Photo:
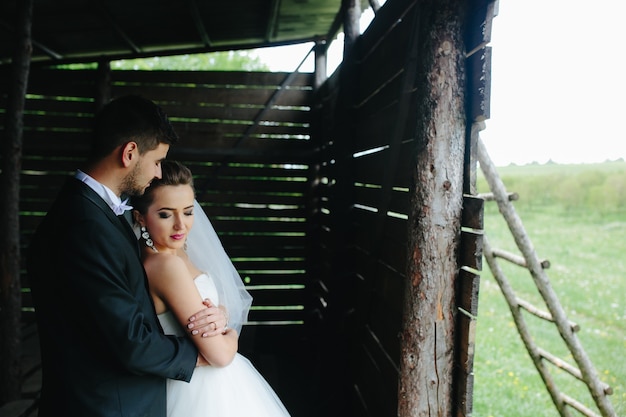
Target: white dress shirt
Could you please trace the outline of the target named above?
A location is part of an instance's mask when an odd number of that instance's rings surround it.
[[[86,184],[91,188],[109,205],[116,215],[122,215],[127,210],[132,209],[132,206],[127,205],[128,199],[127,199],[122,202],[120,197],[115,194],[112,190],[103,184],[102,184],[87,174],[78,169],[74,177]]]

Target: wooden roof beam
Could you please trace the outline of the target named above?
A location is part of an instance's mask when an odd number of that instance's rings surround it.
[[[205,47],[211,46],[211,41],[203,21],[200,14],[197,4],[197,0],[189,0],[189,5],[190,13],[192,17],[198,33]]]
[[[99,3],[98,6],[102,13],[108,21],[109,24],[117,33],[124,41],[129,48],[133,53],[137,54],[142,52],[141,48],[134,43],[133,41],[121,27],[117,23],[111,14],[102,3]]]
[[[272,0],[271,9],[270,15],[268,19],[268,23],[266,28],[265,41],[270,42],[275,32],[276,24],[279,14],[281,0]]]
[[[32,45],[39,49],[51,58],[57,60],[63,59],[63,56],[52,49],[34,39],[31,38]],[[0,18],[0,26],[4,27],[6,31],[11,33],[15,33],[15,28],[5,21]]]

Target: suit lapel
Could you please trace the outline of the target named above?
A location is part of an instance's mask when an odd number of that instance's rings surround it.
[[[136,236],[129,222],[124,217],[124,215],[116,216],[106,202],[93,190],[89,186],[78,180],[74,180],[79,187],[80,193],[95,204],[103,213],[111,223],[123,233],[135,250],[138,257],[140,257],[139,244]]]
[[[128,237],[130,237],[131,245],[132,243],[135,248],[138,256],[140,256],[139,243],[134,231],[131,226],[126,215],[124,214],[117,216],[117,217],[120,223],[122,223]]]

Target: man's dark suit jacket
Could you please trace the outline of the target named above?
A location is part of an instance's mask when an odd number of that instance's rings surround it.
[[[146,286],[145,272],[139,257],[138,243],[125,219],[117,217],[103,199],[88,186],[73,177],[66,184],[33,237],[28,258],[28,271],[34,299],[42,351],[42,387],[39,417],[154,416],[165,417],[166,378],[189,381],[197,359],[197,350],[189,339],[163,335]]]

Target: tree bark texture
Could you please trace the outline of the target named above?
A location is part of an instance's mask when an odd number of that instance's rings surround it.
[[[15,53],[12,64],[12,81],[8,97],[5,131],[5,136],[2,140],[0,186],[0,194],[2,201],[0,212],[0,323],[0,361],[2,370],[0,384],[0,404],[19,398],[21,390],[21,368],[20,364],[21,330],[21,290],[20,269],[19,196],[22,147],[23,118],[26,90],[32,50],[31,35],[31,27],[33,0],[18,1],[18,15],[16,21]]]
[[[458,256],[463,190],[463,169],[466,123],[464,99],[465,89],[464,50],[461,28],[463,2],[459,0],[417,2],[416,6],[421,8],[417,24],[421,26],[419,47],[420,65],[417,78],[416,152],[409,218],[409,242],[407,276],[403,317],[398,415],[402,417],[425,416],[450,416],[454,414],[453,393],[454,333],[456,312],[455,285],[459,270]]]

